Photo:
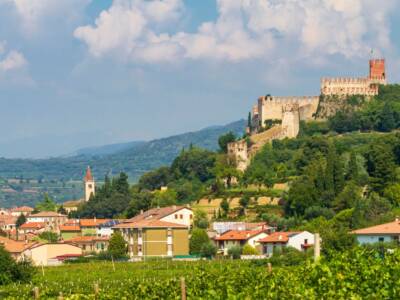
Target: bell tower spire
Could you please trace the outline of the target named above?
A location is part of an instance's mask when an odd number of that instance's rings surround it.
[[[90,166],[88,166],[86,172],[86,174],[84,178],[84,185],[85,195],[85,199],[86,203],[90,198],[93,193],[94,196],[95,192],[95,182],[91,172]]]

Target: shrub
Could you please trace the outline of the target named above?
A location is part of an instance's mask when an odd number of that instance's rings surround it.
[[[242,252],[242,254],[245,255],[257,255],[260,253],[255,248],[248,244],[247,244],[243,247]]]
[[[204,229],[196,228],[194,229],[193,229],[190,241],[190,254],[201,254],[203,246],[208,244],[210,241],[206,231]]]
[[[126,257],[127,247],[126,243],[121,233],[117,231],[113,233],[110,239],[110,240],[108,248],[108,253],[115,259]]]
[[[30,281],[32,277],[35,272],[34,268],[29,261],[24,261],[18,262],[14,261],[10,254],[5,250],[3,246],[0,246],[0,285],[4,285],[13,282],[26,282]]]
[[[240,259],[240,255],[242,254],[242,248],[240,246],[236,245],[237,246],[233,246],[228,249],[228,254],[231,258],[236,259]]]
[[[207,258],[211,258],[215,256],[217,252],[217,249],[215,245],[210,241],[202,246],[201,251],[201,256]]]

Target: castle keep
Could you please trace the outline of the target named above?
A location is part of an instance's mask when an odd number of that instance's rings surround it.
[[[317,119],[317,110],[322,107],[321,98],[328,97],[336,97],[345,101],[346,96],[359,95],[370,97],[377,95],[379,90],[379,85],[386,84],[385,59],[373,59],[369,61],[369,76],[361,78],[346,78],[342,77],[334,78],[321,78],[320,88],[321,96],[274,96],[268,95],[259,97],[256,105],[253,106],[251,115],[250,126],[246,129],[249,136],[249,142],[244,139],[234,142],[228,144],[228,154],[236,157],[237,168],[242,171],[246,169],[251,159],[263,145],[275,139],[293,138],[297,137],[300,127],[300,121],[308,121]],[[323,108],[331,114],[336,111],[330,107]]]

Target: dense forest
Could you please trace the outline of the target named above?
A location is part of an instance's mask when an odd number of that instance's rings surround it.
[[[396,131],[400,126],[400,85],[389,85],[380,87],[380,95],[370,100],[354,101],[354,97],[347,99],[350,104],[345,106],[324,122],[310,122],[301,124],[301,132],[298,138],[294,139],[275,140],[266,146],[255,156],[247,170],[243,174],[237,171],[234,159],[226,154],[226,144],[238,137],[232,132],[219,136],[219,151],[211,151],[192,146],[182,150],[171,164],[146,173],[139,180],[137,184],[129,186],[126,174],[122,173],[113,179],[106,178],[106,184],[99,189],[95,197],[81,208],[77,214],[83,216],[113,217],[118,216],[130,217],[150,207],[189,203],[203,197],[221,197],[226,199],[232,196],[239,196],[241,205],[245,208],[248,204],[251,196],[270,192],[275,183],[289,183],[289,189],[281,193],[280,210],[267,206],[252,217],[251,221],[263,220],[282,229],[290,230],[303,229],[320,232],[325,242],[325,251],[346,247],[354,243],[352,236],[348,234],[350,230],[391,220],[400,212],[400,133]],[[229,219],[229,205],[225,199],[221,204],[221,212],[214,219]],[[256,192],[249,187],[260,186]],[[165,191],[160,187],[168,187]]]

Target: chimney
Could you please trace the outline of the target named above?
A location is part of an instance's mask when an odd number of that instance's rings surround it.
[[[400,217],[396,216],[395,221],[398,222],[399,222],[399,218]]]
[[[172,206],[173,210],[176,210],[177,206],[175,205]]]
[[[140,214],[143,214],[144,212],[142,208],[140,211]]]

